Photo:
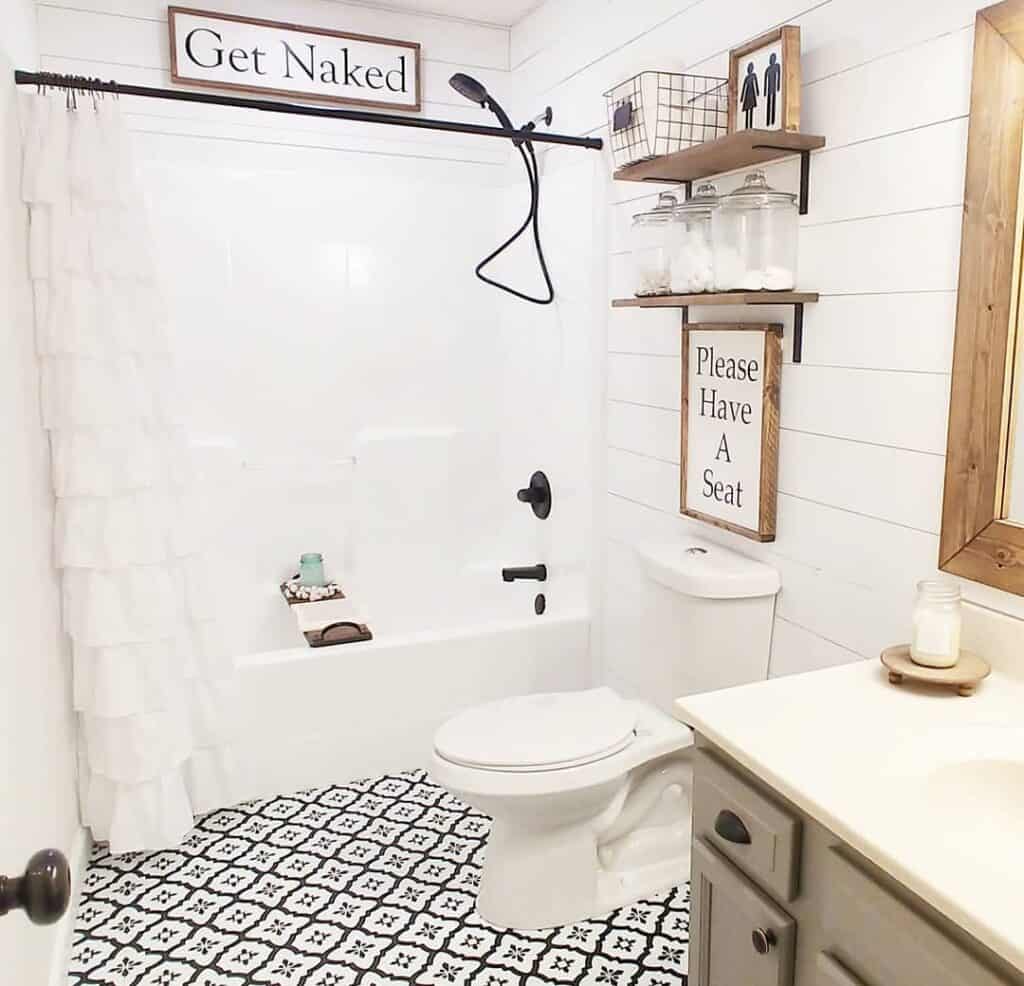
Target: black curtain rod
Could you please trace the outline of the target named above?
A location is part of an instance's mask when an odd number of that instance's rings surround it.
[[[522,139],[524,131],[411,116],[403,116],[353,109],[339,109],[183,90],[138,86],[45,72],[31,72],[15,70],[16,85],[32,85],[153,98],[258,110],[269,112],[361,122],[510,139]],[[529,140],[536,143],[560,144],[598,150],[604,145],[602,139],[539,132],[533,130],[528,132]]]

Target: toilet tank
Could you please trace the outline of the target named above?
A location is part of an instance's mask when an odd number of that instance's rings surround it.
[[[630,622],[635,631],[633,641],[607,641],[609,648],[629,647],[628,661],[612,662],[628,680],[615,682],[622,690],[668,711],[676,697],[763,680],[768,676],[775,602],[781,583],[778,571],[771,566],[721,546],[697,539],[674,542],[643,544],[635,549],[643,586],[636,598],[644,603]]]

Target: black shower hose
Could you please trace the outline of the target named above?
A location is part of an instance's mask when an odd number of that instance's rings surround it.
[[[528,215],[517,231],[477,265],[475,274],[481,281],[528,302],[540,305],[547,305],[553,302],[555,294],[542,247],[539,228],[539,170],[533,146],[529,140],[525,140],[517,146],[526,168],[530,184],[531,205]],[[532,296],[486,276],[482,270],[514,244],[523,233],[531,226],[539,264],[547,287],[547,297]]]

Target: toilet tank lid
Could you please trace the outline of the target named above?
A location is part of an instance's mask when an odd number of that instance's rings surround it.
[[[740,554],[722,546],[694,538],[673,542],[647,542],[636,547],[636,552],[647,575],[655,581],[685,595],[701,598],[724,599],[752,598],[776,595],[781,585],[779,573],[771,566]]]

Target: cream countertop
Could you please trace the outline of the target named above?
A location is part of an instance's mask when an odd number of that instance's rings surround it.
[[[839,837],[855,848],[1020,970],[1024,967],[1024,679],[996,669],[971,698],[911,685],[892,686],[878,661],[863,662],[682,698],[674,704],[679,717]]]

